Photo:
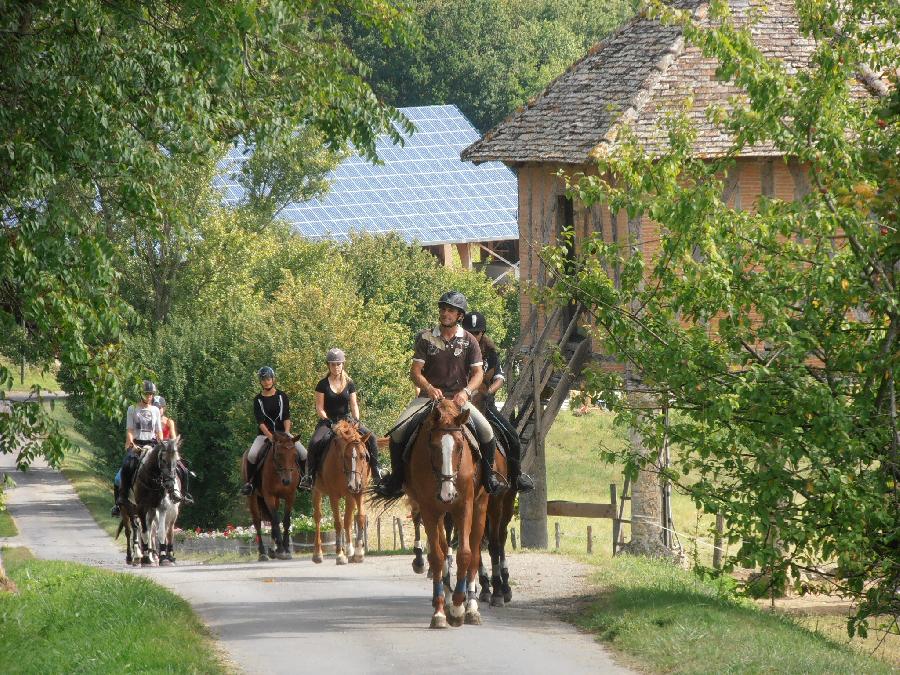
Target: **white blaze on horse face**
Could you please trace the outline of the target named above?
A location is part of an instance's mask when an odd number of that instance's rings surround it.
[[[441,473],[445,476],[451,476],[453,472],[452,455],[455,445],[454,437],[450,434],[446,434],[441,437],[442,459],[442,464]],[[441,484],[440,497],[443,502],[450,502],[457,496],[456,488],[452,480],[444,479]]]
[[[350,473],[348,483],[348,487],[350,491],[355,492],[359,489],[357,471],[357,448],[354,446],[352,450]]]

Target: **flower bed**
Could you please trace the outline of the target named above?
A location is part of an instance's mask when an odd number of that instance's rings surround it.
[[[245,527],[228,524],[224,530],[203,530],[198,527],[192,530],[175,529],[175,540],[180,548],[186,551],[208,553],[226,553],[231,552],[251,554],[256,551],[255,530],[251,524]],[[305,551],[313,547],[315,538],[315,529],[311,518],[302,515],[292,518],[291,541],[295,552]],[[334,544],[335,538],[333,529],[323,530],[321,534],[323,544]],[[269,534],[271,530],[269,523],[263,521],[263,540],[268,545],[271,540]]]

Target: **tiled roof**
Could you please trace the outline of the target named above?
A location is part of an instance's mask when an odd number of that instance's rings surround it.
[[[395,146],[386,135],[377,139],[377,153],[382,163],[375,165],[356,155],[347,158],[326,177],[331,187],[323,198],[286,205],[278,215],[303,236],[315,240],[347,241],[354,232],[375,234],[395,231],[408,241],[424,245],[518,239],[516,175],[499,161],[477,166],[460,161],[460,151],[480,135],[455,105],[403,108],[399,110],[415,125],[416,133],[406,137],[404,146]],[[237,205],[244,199],[244,191],[230,167],[245,158],[245,147],[231,150],[214,182],[222,194],[225,205]]]
[[[661,152],[668,141],[664,122],[671,113],[683,111],[686,98],[694,101],[688,113],[699,131],[694,151],[704,157],[722,153],[729,146],[729,137],[705,117],[706,108],[713,103],[727,107],[729,98],[742,92],[736,87],[715,77],[716,61],[702,56],[698,48],[685,44],[679,28],[661,25],[658,21],[637,17],[596,46],[525,108],[516,112],[461,153],[467,161],[542,162],[582,164],[613,146],[620,124],[629,123],[639,141],[649,153]],[[779,58],[792,70],[807,64],[814,44],[799,34],[797,17],[792,0],[768,0],[758,22],[750,26],[755,43],[767,56]],[[704,0],[683,0],[678,4],[704,21],[706,4]],[[732,0],[731,8],[737,18],[745,16],[752,0]],[[747,148],[744,155],[770,155],[779,154],[770,146]]]

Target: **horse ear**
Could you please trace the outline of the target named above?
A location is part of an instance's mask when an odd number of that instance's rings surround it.
[[[362,443],[366,443],[371,436],[372,436],[372,432],[368,432],[363,436],[360,439]]]
[[[296,443],[296,442],[300,440],[301,436],[302,435],[298,434],[291,437],[292,441]]]
[[[440,420],[441,412],[439,406],[435,406],[431,414],[432,418],[436,421]]]
[[[462,427],[467,423],[469,419],[470,413],[468,409],[464,409],[458,414],[454,420],[454,423],[458,426]]]

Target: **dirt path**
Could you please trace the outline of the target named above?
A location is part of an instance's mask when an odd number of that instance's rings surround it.
[[[333,558],[315,566],[307,555],[292,561],[227,565],[190,565],[133,571],[151,577],[186,598],[215,633],[229,657],[247,673],[284,673],[323,668],[331,672],[378,673],[433,672],[626,673],[595,640],[557,619],[555,613],[589,591],[586,566],[559,556],[544,554],[514,554],[509,561],[514,584],[514,602],[501,610],[482,605],[483,625],[437,631],[429,630],[431,587],[426,577],[412,574],[410,556],[371,557],[360,565],[335,566]],[[12,471],[18,486],[9,492],[8,506],[21,534],[5,543],[27,546],[40,558],[72,560],[124,571],[123,554],[96,524],[64,477],[50,469],[37,467],[24,474]],[[12,469],[12,457],[0,454],[0,471]]]

